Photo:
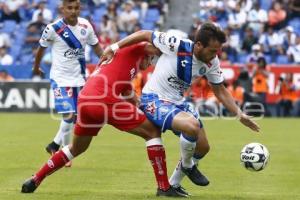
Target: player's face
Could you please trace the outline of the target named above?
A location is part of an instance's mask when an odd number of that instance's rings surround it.
[[[197,59],[203,62],[208,63],[214,58],[216,57],[217,53],[221,50],[222,46],[222,45],[219,41],[215,40],[211,40],[210,42],[209,40],[208,46],[204,47],[203,46],[201,43],[202,42],[196,42],[195,47],[194,53]]]
[[[75,24],[77,23],[77,18],[79,17],[80,13],[80,0],[75,0],[77,1],[67,2],[63,3],[63,14],[64,18],[68,23]]]
[[[142,61],[141,60],[140,67],[139,66],[140,70],[144,70],[145,69],[149,66],[151,65],[151,63],[153,56],[150,56],[146,55]]]

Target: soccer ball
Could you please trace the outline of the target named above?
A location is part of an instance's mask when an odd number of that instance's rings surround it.
[[[242,163],[243,166],[247,169],[251,171],[259,171],[263,170],[266,166],[269,160],[269,152],[267,148],[263,145],[259,143],[251,143],[246,145],[245,145],[241,151],[240,155],[240,159]]]

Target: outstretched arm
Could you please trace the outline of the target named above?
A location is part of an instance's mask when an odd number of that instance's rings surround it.
[[[111,60],[115,52],[120,48],[126,47],[141,42],[145,41],[146,42],[152,42],[152,31],[142,30],[137,32],[136,32],[117,42],[109,46],[104,50],[102,55],[101,58],[102,61],[109,60]]]
[[[33,74],[41,76],[40,75],[42,74],[42,70],[40,69],[40,65],[44,52],[46,48],[41,46],[39,46],[37,50],[37,51],[34,63],[33,70]]]
[[[102,48],[101,48],[99,43],[97,43],[97,44],[92,46],[94,53],[100,58],[101,57],[103,52]]]
[[[248,115],[244,114],[241,110],[236,104],[232,96],[228,91],[223,84],[219,84],[217,85],[212,85],[212,89],[217,98],[219,99],[228,110],[236,116],[237,116],[241,123],[254,131],[259,132],[259,127]]]

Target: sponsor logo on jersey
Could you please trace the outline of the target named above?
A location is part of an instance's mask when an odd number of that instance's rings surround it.
[[[64,53],[64,57],[71,59],[85,58],[84,51],[84,49],[80,49],[78,48],[76,49],[69,49]]]
[[[172,76],[168,78],[168,82],[170,87],[174,88],[174,89],[179,91],[181,96],[182,95],[183,95],[184,90],[186,90],[190,85],[186,83],[182,80],[177,77],[173,76]]]
[[[202,75],[204,75],[206,72],[206,67],[201,67],[199,70],[199,74]]]
[[[83,36],[87,34],[85,33],[87,33],[85,29],[81,29],[80,33],[81,31],[81,35],[83,35]]]

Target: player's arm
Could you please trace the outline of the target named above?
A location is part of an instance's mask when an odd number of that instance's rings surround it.
[[[35,75],[39,75],[39,76],[43,73],[41,69],[40,68],[40,64],[45,51],[46,47],[39,46],[37,50],[37,52],[35,58],[33,69],[33,74]]]
[[[111,60],[114,54],[118,49],[122,48],[145,41],[146,42],[152,42],[152,35],[153,31],[142,30],[134,33],[111,45],[104,49],[101,59],[101,61],[110,60]]]
[[[259,132],[259,127],[248,115],[244,114],[236,104],[233,97],[232,96],[222,83],[220,84],[212,84],[212,89],[215,95],[230,112],[237,116],[242,124],[248,127],[254,131]]]
[[[99,43],[95,44],[97,45],[92,45],[93,50],[96,55],[100,58],[101,57],[103,52],[102,48],[101,48]]]
[[[53,40],[54,31],[50,24],[46,26],[48,27],[45,28],[39,41],[40,46],[38,47],[37,52],[34,63],[33,69],[33,73],[36,75],[40,75],[43,73],[41,69],[40,68],[40,64],[46,48],[52,44]]]
[[[144,49],[146,54],[149,55],[153,55],[160,56],[162,53],[159,49],[153,46],[152,44],[148,43],[145,45],[145,49]]]

